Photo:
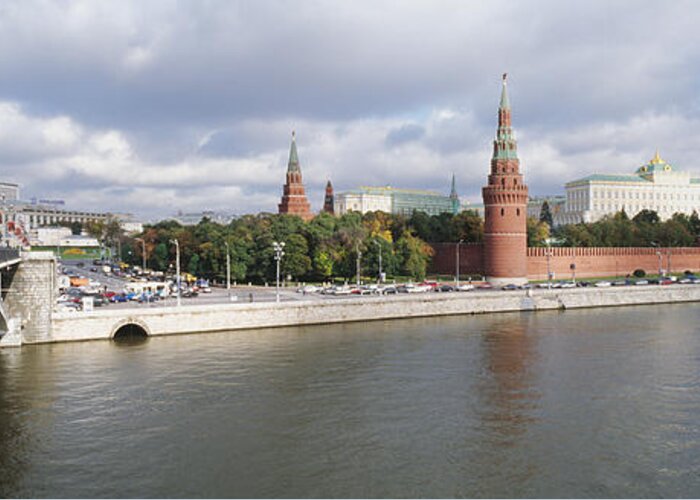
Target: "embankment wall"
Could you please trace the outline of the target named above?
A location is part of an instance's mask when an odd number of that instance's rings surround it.
[[[275,327],[448,315],[542,310],[700,301],[700,285],[672,285],[628,288],[540,290],[505,292],[504,291],[409,295],[331,300],[310,300],[277,304],[238,304],[109,310],[103,310],[86,313],[71,313],[53,314],[51,334],[42,339],[35,338],[26,339],[24,343],[59,342],[111,338],[120,327],[127,324],[138,324],[150,335],[178,334]]]

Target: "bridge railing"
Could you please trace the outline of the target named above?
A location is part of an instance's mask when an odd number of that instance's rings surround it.
[[[0,248],[0,263],[18,259],[20,256],[20,250],[15,248]]]

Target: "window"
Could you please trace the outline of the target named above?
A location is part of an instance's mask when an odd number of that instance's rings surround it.
[[[504,217],[505,212],[504,208],[501,208],[500,212],[502,217],[503,215]]]
[[[520,216],[520,210],[518,207],[516,210],[516,215],[519,216]]]

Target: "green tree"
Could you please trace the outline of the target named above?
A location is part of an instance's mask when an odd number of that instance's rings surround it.
[[[455,241],[462,240],[471,243],[477,243],[483,240],[484,227],[483,226],[483,220],[475,210],[465,210],[454,216],[452,223],[455,229]]]
[[[546,246],[546,241],[550,236],[550,227],[546,222],[540,221],[533,217],[528,217],[526,221],[527,239],[527,243],[529,247],[539,247]]]
[[[542,204],[539,217],[539,221],[547,224],[551,230],[553,226],[553,218],[549,204],[546,199]]]
[[[187,269],[190,274],[197,276],[199,273],[199,268],[200,258],[198,254],[194,254],[190,257]]]
[[[416,280],[421,280],[425,279],[428,264],[434,251],[429,245],[409,231],[405,231],[397,243],[397,252],[400,256],[401,260],[401,272],[411,277]]]

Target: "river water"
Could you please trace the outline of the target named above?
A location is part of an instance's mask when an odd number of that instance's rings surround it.
[[[0,497],[698,497],[700,488],[700,308],[697,304],[553,312],[449,317],[152,338],[142,342],[118,343],[103,341],[37,346],[0,350]]]

